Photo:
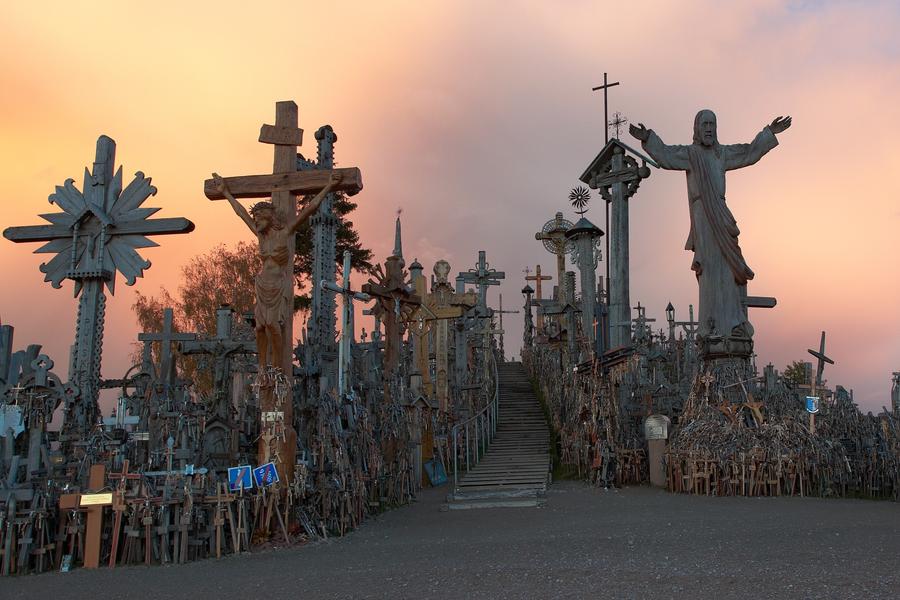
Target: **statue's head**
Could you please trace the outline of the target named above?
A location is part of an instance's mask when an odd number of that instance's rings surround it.
[[[250,213],[258,229],[264,231],[272,227],[278,227],[278,221],[274,205],[270,202],[265,201],[254,204],[250,209]]]
[[[447,261],[443,260],[438,260],[435,264],[433,268],[433,272],[436,277],[438,283],[444,284],[448,282],[448,277],[451,270],[451,266]]]
[[[718,145],[716,115],[710,109],[703,109],[696,114],[694,124],[693,143],[702,145],[708,147],[712,147]]]

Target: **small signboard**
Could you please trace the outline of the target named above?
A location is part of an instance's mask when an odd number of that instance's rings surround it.
[[[806,396],[806,408],[807,412],[811,414],[815,414],[819,412],[820,401],[819,397],[811,396]]]
[[[252,469],[250,465],[241,466],[228,468],[228,472],[229,490],[233,492],[241,490],[241,489],[248,490],[253,488]]]
[[[443,464],[436,459],[433,459],[424,463],[424,467],[430,482],[432,486],[436,487],[447,483],[448,478]]]
[[[110,505],[112,502],[113,493],[96,493],[94,494],[87,494],[81,495],[79,505],[83,506]]]
[[[648,440],[664,440],[668,439],[669,431],[669,427],[671,422],[669,418],[663,415],[651,415],[646,418],[644,425],[645,438]]]
[[[253,475],[255,482],[258,487],[266,487],[279,482],[279,477],[274,462],[271,462],[258,467],[253,470]]]

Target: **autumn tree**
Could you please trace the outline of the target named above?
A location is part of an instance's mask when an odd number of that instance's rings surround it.
[[[182,269],[182,280],[175,295],[162,286],[157,296],[146,296],[138,292],[132,308],[142,332],[160,331],[163,323],[163,310],[169,306],[173,309],[175,330],[181,332],[193,332],[203,335],[214,335],[216,328],[216,308],[228,303],[238,315],[252,312],[255,300],[254,280],[261,267],[257,244],[250,242],[239,242],[231,248],[222,244],[203,254],[194,257]],[[336,264],[339,268],[343,262],[343,251],[350,250],[353,270],[368,272],[371,268],[372,251],[362,246],[352,222],[346,216],[358,206],[342,194],[335,194],[333,210],[339,222],[336,232]],[[312,231],[308,221],[297,233],[294,272],[300,293],[295,298],[295,310],[308,310],[311,304],[310,288],[313,260]],[[200,385],[196,372],[198,360],[186,356],[182,362],[182,376],[194,379],[196,385]],[[301,207],[313,197],[309,196],[298,200]],[[158,357],[158,343],[154,343],[153,354]],[[140,348],[135,355],[139,361]]]
[[[800,361],[792,361],[791,364],[786,367],[782,375],[784,381],[792,386],[803,385],[809,383],[808,363]]]

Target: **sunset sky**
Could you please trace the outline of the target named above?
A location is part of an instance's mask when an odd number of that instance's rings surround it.
[[[174,292],[185,261],[219,243],[251,239],[226,203],[206,201],[201,186],[212,171],[231,176],[270,172],[273,147],[256,142],[261,124],[274,122],[274,101],[292,99],[298,103],[306,156],[315,154],[314,130],[328,122],[338,134],[337,163],[361,168],[365,185],[352,221],[380,261],[392,250],[394,215],[402,207],[405,257],[420,259],[429,274],[435,260],[447,259],[455,272],[473,267],[481,248],[494,268],[505,271],[504,308],[521,308],[524,267],[556,274],[553,260],[533,235],[558,209],[574,220],[566,195],[603,144],[603,96],[592,91],[606,73],[621,84],[610,92],[610,109],[655,129],[667,143],[690,143],[693,115],[703,107],[717,112],[721,143],[749,142],[773,117],[790,114],[794,120],[779,146],[753,167],[728,174],[728,202],[740,226],[743,254],[757,275],[748,293],[779,298],[775,310],[752,312],[759,365],[811,359],[807,352],[827,330],[828,382],[851,388],[864,411],[888,406],[891,372],[900,370],[900,108],[900,3],[888,2],[673,1],[669,2],[511,2],[418,0],[407,2],[6,2],[0,9],[0,197],[4,203],[0,227],[40,223],[37,213],[54,212],[46,197],[71,176],[80,188],[100,133],[115,138],[126,181],[139,169],[160,189],[145,205],[163,207],[157,217],[185,216],[197,224],[192,235],[157,237],[160,247],[141,251],[154,264],[132,289],[121,284],[108,304],[102,375],[115,378],[124,374],[137,328],[131,309],[134,289],[153,295],[162,284]],[[684,174],[655,170],[631,201],[631,298],[664,325],[664,306],[671,300],[682,319],[698,295],[688,253],[683,248],[689,225]],[[59,291],[42,282],[36,246],[0,241],[1,320],[16,327],[16,347],[42,342],[64,376],[76,307],[70,281]],[[521,314],[505,317],[507,354],[521,345]],[[586,216],[604,228],[600,201]],[[497,307],[497,287],[488,296]]]

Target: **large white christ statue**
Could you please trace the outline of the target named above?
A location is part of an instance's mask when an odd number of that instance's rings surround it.
[[[778,144],[776,136],[791,126],[791,117],[779,117],[765,127],[750,144],[721,145],[717,138],[715,113],[702,109],[695,117],[692,145],[666,145],[655,132],[642,124],[630,126],[630,133],[642,142],[643,149],[664,169],[686,171],[691,228],[685,248],[694,253],[692,267],[698,278],[700,335],[704,337],[717,335],[736,338],[752,338],[753,332],[743,301],[746,296],[746,283],[755,276],[745,261],[738,243],[739,228],[726,203],[726,171],[745,167],[753,164]]]

